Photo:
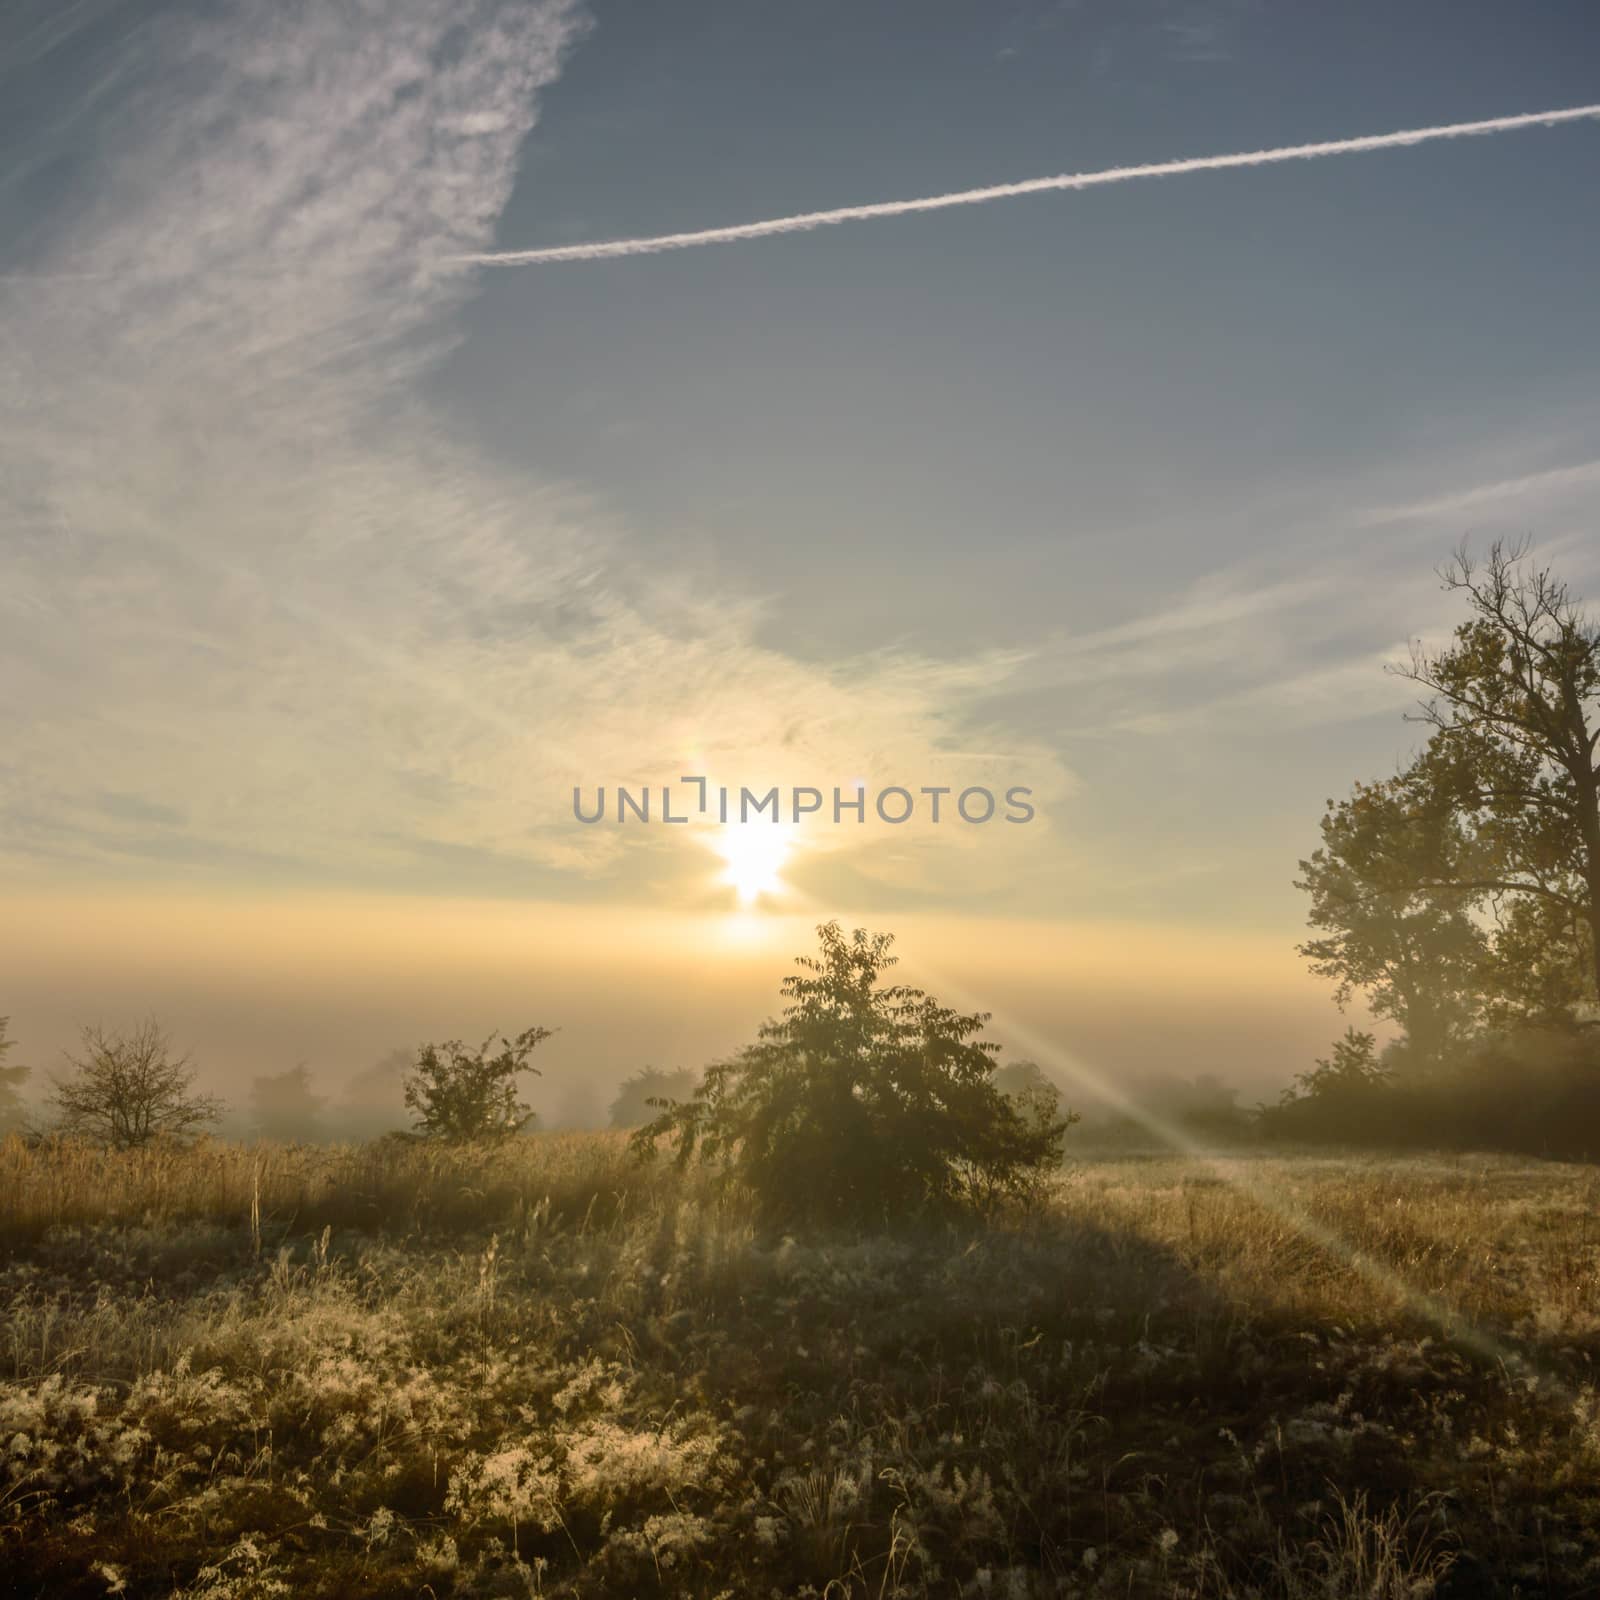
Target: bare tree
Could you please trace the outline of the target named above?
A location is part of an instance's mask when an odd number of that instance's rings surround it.
[[[56,1078],[52,1100],[62,1131],[89,1137],[122,1149],[140,1146],[161,1135],[182,1137],[217,1119],[223,1108],[219,1099],[193,1092],[194,1073],[188,1055],[173,1057],[168,1036],[152,1018],[130,1034],[109,1033],[99,1026],[83,1028],[81,1056],[66,1055],[73,1072],[67,1079]]]

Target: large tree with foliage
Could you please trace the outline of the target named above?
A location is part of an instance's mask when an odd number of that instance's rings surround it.
[[[1300,866],[1319,936],[1302,947],[1316,970],[1338,981],[1341,997],[1362,989],[1377,1013],[1398,1019],[1416,1043],[1432,1051],[1477,1022],[1588,1020],[1600,997],[1600,631],[1564,583],[1526,560],[1526,548],[1495,543],[1481,564],[1462,550],[1441,575],[1445,588],[1466,600],[1468,615],[1441,651],[1417,646],[1403,674],[1426,692],[1418,718],[1432,733],[1411,766],[1386,782],[1358,785],[1349,800],[1330,805],[1322,824],[1323,846]]]
[[[1469,892],[1441,889],[1459,865],[1463,844],[1459,821],[1410,773],[1392,780],[1357,785],[1348,800],[1329,804],[1321,828],[1323,844],[1304,862],[1297,885],[1311,893],[1310,923],[1320,934],[1299,947],[1315,972],[1334,981],[1336,1001],[1343,1007],[1359,990],[1376,1015],[1393,1019],[1423,1058],[1435,1058],[1471,1031],[1481,1011],[1478,993],[1489,946]]]
[[[635,1148],[648,1155],[661,1137],[674,1138],[683,1162],[698,1150],[748,1186],[765,1221],[781,1225],[799,1221],[874,1225],[906,1215],[1019,1191],[1058,1158],[1062,1133],[1071,1120],[1036,1096],[1021,1102],[1008,1096],[994,1083],[996,1045],[976,1038],[989,1017],[945,1008],[919,989],[879,982],[896,958],[889,954],[892,936],[857,930],[848,937],[832,922],[819,927],[820,953],[797,961],[800,971],[784,979],[780,990],[790,1004],[761,1028],[756,1042],[729,1060],[712,1065],[692,1099],[664,1111],[635,1135]]]

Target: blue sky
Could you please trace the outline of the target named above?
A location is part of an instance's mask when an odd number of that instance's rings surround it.
[[[23,1],[0,24],[0,349],[0,871],[16,893],[170,892],[474,896],[658,910],[705,908],[707,852],[660,836],[574,828],[571,785],[668,780],[699,765],[737,782],[1029,782],[1042,800],[1039,826],[1000,837],[926,829],[811,839],[787,874],[804,906],[888,918],[923,911],[1300,937],[1293,873],[1327,797],[1392,768],[1414,741],[1382,662],[1454,621],[1430,573],[1460,538],[1528,533],[1580,590],[1596,593],[1600,328],[1593,306],[1600,126],[1593,121],[1322,161],[1126,184],[637,259],[463,270],[450,256],[705,227],[1009,180],[1553,109],[1600,99],[1593,10],[1585,5],[951,4],[319,4],[171,6]]]

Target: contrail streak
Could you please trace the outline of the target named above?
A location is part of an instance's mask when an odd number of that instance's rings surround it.
[[[848,222],[906,215],[1048,192],[1085,189],[1145,179],[1362,153],[1452,139],[1600,118],[1600,104],[1567,108],[1313,143],[1051,176],[913,199],[863,204],[702,230],[537,249],[473,253],[448,258],[456,263],[492,266],[529,265],[644,255],[806,231]]]

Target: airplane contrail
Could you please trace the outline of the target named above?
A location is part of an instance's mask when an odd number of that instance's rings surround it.
[[[1174,160],[1038,178],[912,199],[863,204],[694,231],[534,249],[480,252],[448,258],[461,265],[515,266],[636,256],[806,231],[837,224],[966,206],[1045,192],[1085,189],[1143,179],[1323,158],[1600,118],[1600,104],[1588,105],[1261,150]]]

